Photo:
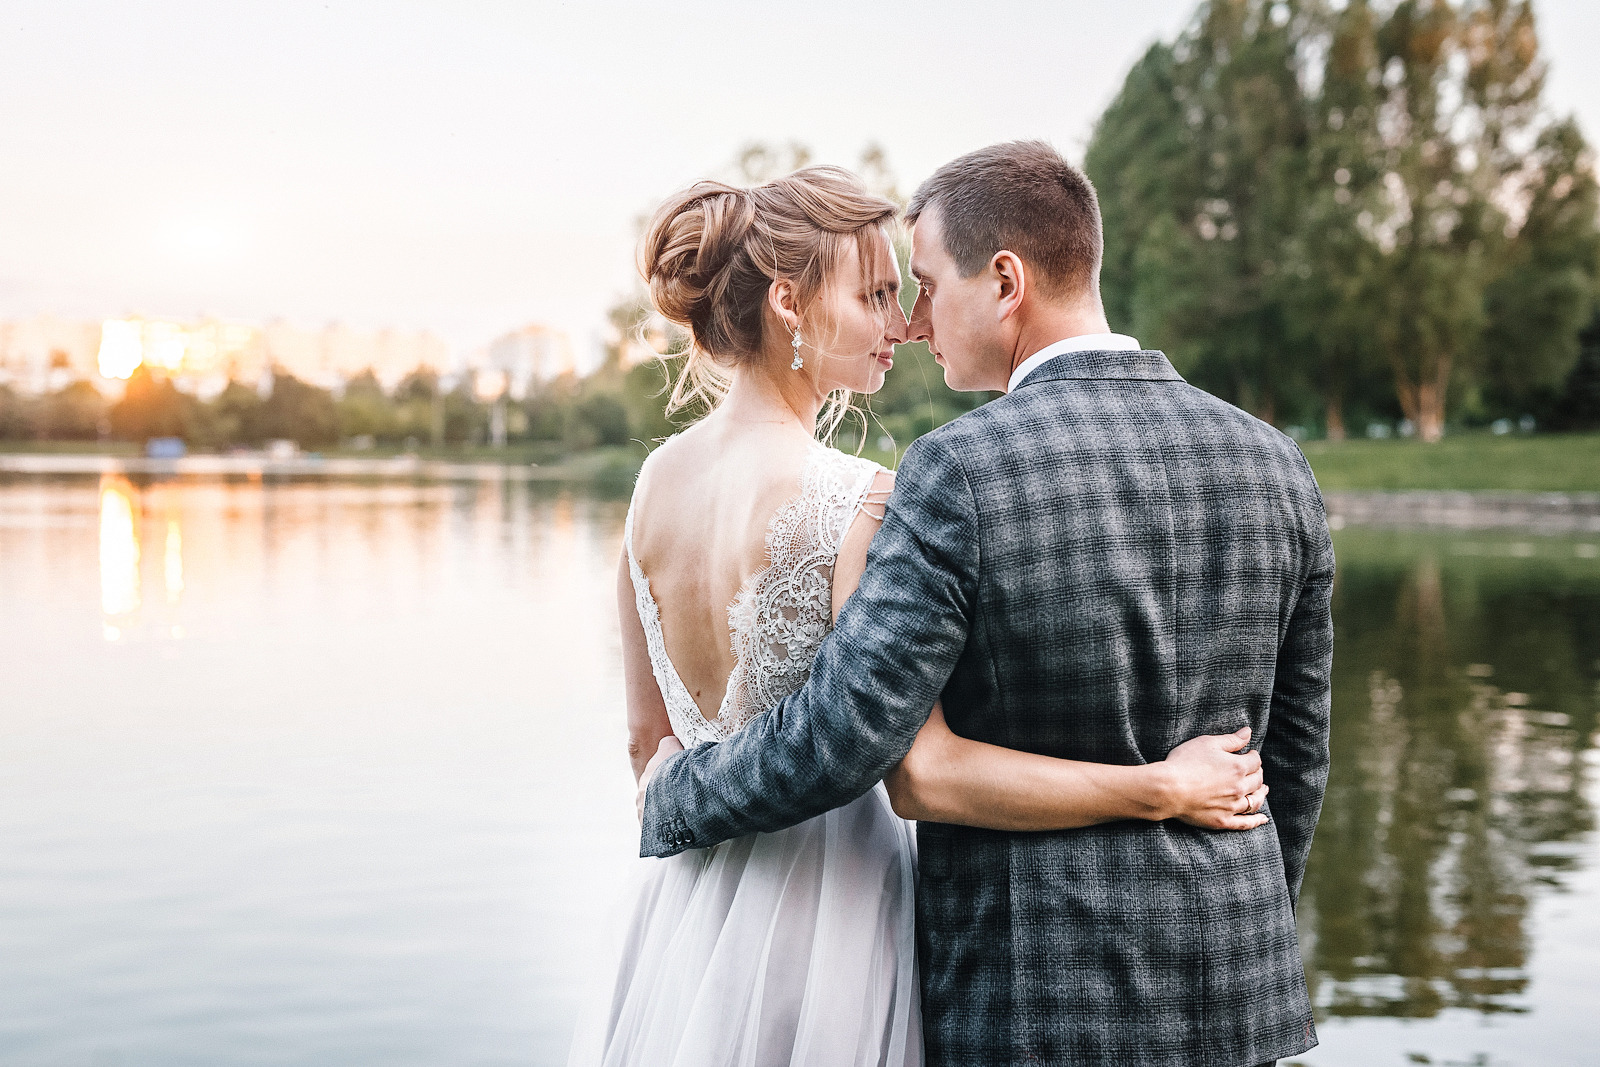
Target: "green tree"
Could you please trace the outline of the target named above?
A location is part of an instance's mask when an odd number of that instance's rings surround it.
[[[399,421],[395,407],[383,390],[374,372],[369,368],[346,383],[343,393],[335,403],[340,437],[345,439],[364,436],[388,443],[396,443],[405,436],[399,432]]]
[[[539,442],[555,442],[565,439],[567,422],[571,407],[569,400],[550,389],[541,389],[530,394],[521,406],[524,416],[524,428],[521,435],[527,440]]]
[[[463,444],[488,443],[489,407],[475,398],[476,374],[469,373],[462,376],[454,388],[442,397],[439,404],[440,433],[445,444]]]
[[[638,364],[626,371],[620,383],[620,399],[625,408],[631,439],[651,445],[680,430],[687,420],[686,413],[666,414],[664,401],[670,393],[679,364],[663,360],[650,360]]]
[[[578,439],[588,444],[604,446],[621,446],[627,444],[631,435],[627,408],[618,394],[610,389],[592,391],[577,404],[575,411],[576,418],[572,424],[581,429],[582,436]]]
[[[1586,148],[1574,124],[1553,120],[1542,102],[1544,71],[1531,4],[1506,0],[1449,3],[1444,0],[1403,0],[1376,27],[1376,109],[1362,126],[1376,170],[1371,203],[1357,218],[1358,228],[1379,253],[1372,273],[1377,339],[1390,366],[1399,403],[1425,441],[1441,437],[1451,401],[1485,391],[1504,399],[1558,383],[1577,357],[1576,332],[1588,316],[1596,266],[1594,182]]]
[[[1549,420],[1553,428],[1565,430],[1600,430],[1600,314],[1580,333],[1580,354],[1570,372],[1562,390],[1550,406]]]
[[[1452,376],[1476,369],[1468,365],[1486,321],[1482,295],[1494,263],[1485,240],[1493,240],[1493,212],[1484,195],[1487,172],[1474,175],[1471,170],[1490,163],[1469,158],[1452,136],[1459,103],[1448,95],[1461,87],[1451,72],[1452,42],[1459,32],[1459,13],[1448,3],[1420,3],[1404,0],[1381,26],[1377,34],[1382,88],[1369,153],[1382,162],[1382,203],[1359,218],[1363,231],[1381,252],[1377,268],[1378,336],[1391,365],[1400,404],[1425,442],[1441,437]]]
[[[1342,436],[1345,400],[1386,376],[1401,408],[1426,441],[1440,437],[1451,397],[1480,393],[1503,405],[1559,383],[1577,356],[1576,330],[1589,316],[1597,267],[1594,177],[1587,147],[1573,123],[1553,120],[1541,103],[1543,69],[1530,5],[1510,0],[1406,0],[1387,6],[1356,0],[1337,6],[1277,0],[1209,0],[1174,45],[1155,45],[1135,67],[1094,133],[1085,166],[1101,191],[1108,246],[1103,283],[1110,319],[1165,349],[1194,381],[1268,418],[1318,406],[1331,436]]]
[[[105,428],[109,405],[97,389],[88,381],[80,380],[42,398],[33,407],[35,419],[34,436],[46,440],[96,440]]]
[[[1600,274],[1600,235],[1594,223],[1600,204],[1586,143],[1571,119],[1541,130],[1535,150],[1524,161],[1523,219],[1504,251],[1499,274],[1485,289],[1487,324],[1482,340],[1486,393],[1496,415],[1518,415],[1541,405],[1542,399],[1556,392],[1579,358],[1580,332],[1594,305],[1594,282]]]
[[[258,413],[260,432],[263,438],[293,440],[303,447],[315,448],[337,444],[339,430],[337,407],[330,392],[305,382],[278,368],[273,374],[271,393],[263,400]]]
[[[1189,31],[1172,47],[1156,46],[1147,53],[1099,124],[1086,159],[1087,172],[1100,188],[1113,190],[1105,207],[1108,243],[1119,243],[1106,264],[1109,317],[1172,352],[1181,370],[1202,385],[1274,422],[1286,408],[1299,409],[1309,375],[1285,308],[1292,281],[1294,225],[1305,210],[1310,116],[1301,86],[1300,42],[1312,21],[1300,4],[1256,0],[1219,0],[1203,5]]]
[[[406,376],[397,386],[394,393],[396,404],[396,427],[403,439],[417,441],[426,440],[436,448],[444,443],[444,414],[438,373],[426,366],[418,368]]]
[[[1154,343],[1155,324],[1140,321],[1146,306],[1164,304],[1163,294],[1139,291],[1136,263],[1146,242],[1173,243],[1182,224],[1182,188],[1198,184],[1190,172],[1194,155],[1189,127],[1179,100],[1177,61],[1172,46],[1157,42],[1131,69],[1120,92],[1097,122],[1085,159],[1085,170],[1096,185],[1102,216],[1104,243],[1102,298],[1112,329],[1132,330]],[[1151,233],[1162,222],[1170,232],[1164,236]]]
[[[30,436],[31,425],[32,421],[28,401],[9,385],[0,384],[0,440],[20,440]]]
[[[1316,40],[1324,57],[1319,68],[1309,68],[1320,80],[1320,91],[1307,99],[1308,137],[1304,174],[1307,184],[1300,218],[1291,223],[1284,243],[1285,257],[1281,285],[1291,345],[1301,353],[1313,388],[1321,398],[1323,430],[1332,441],[1346,438],[1346,407],[1352,393],[1393,389],[1376,341],[1375,292],[1377,250],[1361,231],[1359,218],[1374,207],[1380,169],[1369,152],[1368,135],[1376,114],[1380,65],[1376,38],[1377,16],[1365,0],[1354,0],[1331,16]]]
[[[245,444],[259,446],[268,436],[261,417],[263,400],[256,388],[231,380],[224,389],[206,405],[207,444],[216,447]]]

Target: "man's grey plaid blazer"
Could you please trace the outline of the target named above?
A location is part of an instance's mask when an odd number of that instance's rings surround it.
[[[1121,822],[1055,833],[1007,833],[925,823],[919,825],[918,935],[929,1065],[1035,1064],[1143,1067],[1246,1067],[1303,1051],[1316,1043],[1292,913],[1327,778],[1334,561],[1319,490],[1298,447],[1271,427],[1185,383],[1160,352],[1071,352],[1045,363],[1012,392],[923,437],[908,451],[858,589],[818,654],[808,684],[725,743],[697,747],[667,763],[648,789],[641,853],[659,856],[793,824],[861,795],[898,762],[941,693],[950,726],[961,735],[1050,756],[1125,765],[1154,761],[1194,735],[1252,727],[1264,760],[1272,823],[1250,832],[1206,832],[1179,823]]]

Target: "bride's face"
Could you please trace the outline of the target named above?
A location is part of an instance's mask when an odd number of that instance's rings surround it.
[[[873,254],[864,264],[854,241],[846,247],[825,286],[820,301],[828,320],[819,339],[818,386],[822,392],[841,389],[870,394],[879,390],[893,362],[893,346],[906,340],[907,322],[898,301],[900,274],[887,232],[882,232]]]

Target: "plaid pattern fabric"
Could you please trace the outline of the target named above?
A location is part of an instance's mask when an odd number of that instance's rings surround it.
[[[699,746],[666,764],[648,790],[641,853],[658,856],[793,824],[863,793],[903,756],[938,695],[956,733],[1018,749],[1117,765],[1157,760],[1190,736],[1253,727],[1272,788],[1269,825],[1242,833],[1207,832],[1174,823],[1121,822],[1071,831],[1023,834],[921,824],[918,927],[930,1065],[1061,1064],[1154,1067],[1243,1067],[1295,1054],[1316,1044],[1292,912],[1327,778],[1333,558],[1320,496],[1305,458],[1286,436],[1184,382],[1159,352],[1071,352],[1045,364],[1014,391],[920,439],[908,453],[859,588],[819,653],[807,685],[723,744]]]

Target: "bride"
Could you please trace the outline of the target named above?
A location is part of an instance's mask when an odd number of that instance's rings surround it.
[[[636,778],[656,751],[723,740],[805,682],[815,651],[858,581],[894,477],[877,464],[823,446],[853,393],[880,389],[897,344],[915,340],[897,302],[901,282],[888,230],[897,208],[836,167],[811,167],[754,189],[701,182],[667,200],[651,219],[640,265],[659,313],[690,330],[692,344],[671,404],[705,401],[712,413],[654,450],[644,466],[628,512],[619,579],[630,753]],[[1220,829],[1253,828],[1264,791],[1255,754],[1235,755],[1249,734],[1196,738],[1151,766],[1110,766],[1063,761],[969,741],[950,733],[937,707],[903,764],[856,801],[788,829],[650,861],[608,989],[578,1030],[571,1065],[715,1067],[913,1067],[922,1063],[913,923],[915,844],[907,817],[1007,830],[1065,829],[1120,819],[1178,819]]]

